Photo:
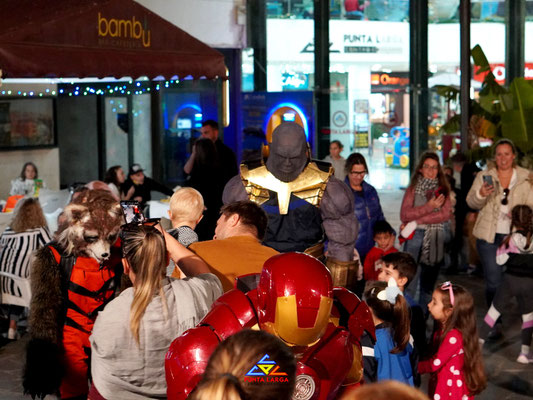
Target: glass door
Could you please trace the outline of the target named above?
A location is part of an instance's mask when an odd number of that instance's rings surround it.
[[[127,174],[129,167],[129,142],[128,138],[130,129],[129,125],[128,106],[127,96],[104,97],[104,125],[105,159],[105,168],[106,170],[112,166],[120,165]]]

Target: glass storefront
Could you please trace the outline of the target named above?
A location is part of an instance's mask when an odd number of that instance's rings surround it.
[[[132,108],[133,136],[133,162],[142,165],[145,170],[145,175],[152,177],[152,155],[151,128],[152,124],[151,117],[151,96],[147,93],[134,95],[132,97]]]
[[[329,38],[330,42],[330,140],[339,140],[344,144],[343,157],[358,150],[370,158],[370,163],[389,168],[400,169],[409,167],[409,127],[409,53],[410,49],[409,0],[330,0]],[[268,92],[314,91],[314,39],[313,2],[304,0],[267,1],[267,88]],[[460,147],[459,134],[443,136],[439,129],[450,117],[459,112],[460,105],[456,102],[447,103],[433,88],[438,85],[460,86],[460,55],[459,0],[428,0],[428,48],[430,108],[429,112],[428,149],[437,151],[446,159]],[[492,66],[497,79],[505,74],[505,1],[471,0],[471,47],[480,44]],[[526,5],[526,76],[533,74],[533,44],[533,0],[527,0]],[[251,91],[253,87],[245,83],[253,81],[252,53],[246,51],[243,60],[243,86]],[[473,74],[471,97],[475,97],[481,86],[482,78]]]
[[[104,130],[106,155],[105,159],[107,164],[105,170],[115,165],[129,166],[128,137],[129,130],[128,121],[128,102],[126,96],[116,97],[109,96],[104,98],[105,110],[105,132]]]
[[[408,156],[403,157],[400,165],[401,154],[408,154],[409,116],[408,98],[409,44],[408,0],[362,2],[345,0],[330,3],[330,140],[339,140],[344,146],[342,154],[345,158],[350,154],[357,151],[362,153],[380,168],[387,166],[408,167]],[[267,86],[269,91],[314,90],[314,21],[307,17],[307,13],[298,11],[288,15],[287,10],[294,10],[294,2],[276,2],[283,13],[269,13],[267,23],[267,46],[268,68]],[[400,156],[394,158],[394,145]],[[292,40],[287,41],[288,34]]]
[[[526,0],[526,9],[525,38],[524,42],[525,52],[525,69],[524,74],[525,78],[529,79],[533,79],[533,0]]]
[[[162,89],[161,90],[162,123],[159,147],[160,151],[159,165],[161,169],[162,180],[170,186],[183,185],[186,177],[183,168],[192,151],[192,143],[201,135],[200,130],[202,121],[210,119],[221,121],[219,114],[220,105],[218,103],[219,85],[216,81],[200,80],[185,80],[180,82],[175,87]]]

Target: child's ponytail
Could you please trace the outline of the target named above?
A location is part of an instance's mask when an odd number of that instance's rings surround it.
[[[396,285],[396,282],[391,278],[388,285],[384,282],[372,282],[365,291],[364,296],[365,300],[375,316],[386,323],[391,330],[394,342],[396,345],[390,352],[394,354],[401,353],[406,347],[409,341],[410,333],[410,324],[408,308],[406,301],[401,292]]]
[[[512,233],[516,231],[520,231],[526,239],[526,247],[529,247],[532,239],[533,233],[533,210],[528,205],[524,204],[514,206],[511,212],[511,235],[508,236],[503,244],[508,248],[508,244],[510,240]]]
[[[396,343],[396,347],[391,350],[391,353],[395,354],[400,353],[404,350],[409,342],[410,334],[410,322],[407,304],[405,299],[403,295],[399,295],[396,297],[396,301],[393,307],[393,320],[394,342]]]

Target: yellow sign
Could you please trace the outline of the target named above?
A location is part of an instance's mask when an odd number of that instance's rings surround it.
[[[100,12],[98,14],[98,36],[103,37],[109,36],[115,38],[132,39],[141,40],[143,47],[150,47],[151,43],[151,31],[142,25],[140,21],[136,20],[134,15],[131,20],[119,19],[114,18],[108,19],[102,16]]]

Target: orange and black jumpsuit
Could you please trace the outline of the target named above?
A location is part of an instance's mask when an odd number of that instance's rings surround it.
[[[65,316],[62,339],[64,354],[65,375],[62,380],[60,390],[61,398],[65,399],[88,395],[88,389],[90,350],[89,338],[97,315],[112,298],[116,289],[116,266],[121,260],[113,255],[109,260],[100,265],[96,259],[87,257],[77,257],[71,267],[64,268],[61,272],[64,276],[70,274],[70,278],[63,276],[63,289],[65,296]],[[61,255],[56,248],[49,246],[57,263],[61,266]]]

